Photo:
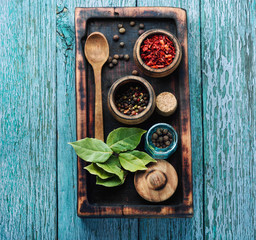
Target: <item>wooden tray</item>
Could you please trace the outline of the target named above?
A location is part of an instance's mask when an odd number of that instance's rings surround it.
[[[175,194],[169,199],[161,203],[150,203],[143,199],[137,194],[133,182],[134,174],[129,174],[125,183],[121,186],[113,188],[102,187],[95,184],[95,177],[89,174],[84,170],[85,162],[78,158],[78,216],[83,217],[191,217],[193,213],[192,188],[191,149],[190,110],[189,89],[187,43],[187,28],[186,11],[180,8],[158,7],[133,7],[129,8],[76,8],[75,15],[76,39],[76,92],[77,114],[77,139],[81,139],[87,137],[94,137],[94,79],[92,69],[84,55],[84,45],[86,38],[91,32],[98,31],[103,33],[108,40],[110,48],[110,57],[117,53],[130,54],[130,62],[119,61],[118,65],[111,70],[105,65],[102,72],[103,109],[104,121],[104,129],[105,139],[109,132],[118,127],[124,126],[115,120],[109,112],[107,106],[107,93],[113,82],[123,76],[130,75],[133,69],[139,69],[135,66],[132,53],[134,44],[138,36],[138,27],[139,23],[145,23],[145,30],[157,28],[165,29],[175,34],[181,43],[183,56],[180,65],[176,71],[169,76],[162,79],[156,79],[145,76],[140,71],[140,76],[148,80],[154,88],[157,95],[163,91],[170,91],[174,93],[178,101],[178,108],[173,116],[167,117],[162,117],[155,112],[150,119],[137,126],[147,130],[154,124],[160,122],[165,122],[171,124],[178,131],[179,141],[177,151],[168,160],[174,167],[178,173],[179,183]],[[118,44],[112,40],[113,35],[118,33],[118,23],[123,23],[126,30],[125,34],[120,36]],[[126,45],[123,49],[118,46],[120,41],[124,41]],[[130,27],[129,23],[133,19],[136,23],[136,27]],[[143,139],[139,147],[143,149]]]

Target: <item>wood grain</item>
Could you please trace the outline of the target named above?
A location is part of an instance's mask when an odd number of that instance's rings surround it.
[[[47,0],[42,3],[23,0],[25,1],[0,1],[0,81],[0,167],[0,239],[55,239],[57,235],[57,195],[56,190],[57,186],[56,179],[56,65],[55,61],[56,57],[55,16],[55,0]]]
[[[86,2],[82,1],[58,0],[57,3],[57,77],[58,117],[58,201],[58,235],[59,239],[138,239],[138,219],[80,219],[77,215],[77,158],[72,148],[68,147],[67,142],[76,140],[76,116],[75,111],[76,107],[75,86],[75,30],[74,19],[75,7],[91,7],[126,6],[135,6],[135,1],[128,0],[122,1],[106,1],[102,2],[98,1]]]
[[[256,30],[255,26],[256,22],[255,1],[236,1],[231,3],[227,1],[213,1],[203,0],[202,5],[202,53],[203,99],[204,130],[205,190],[205,239],[256,239],[256,200],[255,196],[256,186],[256,166],[255,162],[256,156],[256,121],[255,117],[256,109],[256,92],[255,88],[256,80]]]
[[[134,188],[133,182],[127,180],[121,189],[116,188],[107,190],[96,185],[92,176],[84,171],[84,161],[78,158],[78,215],[82,217],[103,217],[120,216],[124,215],[128,217],[166,217],[189,216],[193,216],[192,197],[191,149],[190,111],[189,94],[188,65],[187,44],[187,29],[186,12],[178,8],[109,8],[107,12],[105,8],[77,8],[75,13],[76,33],[76,86],[77,108],[77,138],[91,137],[95,136],[92,130],[95,122],[94,111],[94,90],[93,73],[85,60],[82,46],[84,40],[91,32],[98,31],[102,32],[110,42],[111,41],[118,22],[120,18],[124,18],[124,25],[130,25],[127,19],[135,17],[137,22],[143,21],[147,27],[155,28],[160,25],[165,29],[171,29],[176,35],[182,47],[183,57],[178,71],[174,74],[165,78],[164,81],[157,81],[153,78],[146,77],[158,93],[169,89],[174,92],[177,97],[180,106],[172,118],[162,119],[156,114],[143,123],[143,128],[147,129],[157,122],[168,122],[175,128],[179,135],[180,139],[178,149],[170,160],[178,173],[180,183],[174,196],[166,201],[163,205],[154,207],[147,203],[143,203]],[[127,69],[118,66],[118,74],[105,68],[103,70],[104,85],[101,91],[106,94],[114,79],[124,75],[128,75],[131,68],[136,64],[131,60],[125,65]],[[107,118],[107,104],[103,101],[105,134],[122,125],[112,118]],[[137,38],[137,32],[128,35],[124,38],[126,42],[135,42]],[[125,50],[132,55],[132,47]],[[110,45],[110,49],[115,48],[114,44]],[[131,32],[137,29],[130,29]],[[119,18],[114,18],[117,14]],[[87,91],[88,96],[84,96]],[[157,17],[157,21],[153,19]]]
[[[139,233],[140,239],[203,239],[204,234],[203,223],[203,165],[202,114],[201,106],[202,102],[201,95],[201,66],[200,59],[201,55],[200,46],[200,1],[190,1],[184,0],[180,1],[170,0],[172,1],[162,0],[158,1],[154,0],[138,0],[138,6],[169,6],[182,7],[186,9],[188,18],[188,49],[189,71],[190,98],[191,112],[191,128],[192,150],[193,186],[193,194],[194,216],[192,219],[143,219],[138,221],[140,222],[139,229]]]

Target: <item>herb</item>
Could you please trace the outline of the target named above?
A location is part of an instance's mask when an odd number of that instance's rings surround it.
[[[144,40],[142,44],[141,45],[141,57],[145,64],[152,68],[159,69],[159,68],[163,68],[167,66],[172,63],[175,56],[176,52],[174,44],[167,36],[163,35],[153,35]]]
[[[84,168],[92,174],[96,176],[96,184],[105,186],[106,187],[114,187],[123,184],[128,173],[127,171],[134,172],[147,169],[146,165],[151,162],[157,162],[152,158],[147,153],[136,150],[134,150],[140,142],[142,136],[146,131],[142,129],[136,128],[128,128],[122,127],[112,131],[108,136],[106,143],[100,140],[92,138],[87,138],[74,142],[70,143],[79,157],[87,162],[91,163]]]

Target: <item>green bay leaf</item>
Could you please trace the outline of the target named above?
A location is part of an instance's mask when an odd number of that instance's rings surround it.
[[[101,185],[107,187],[113,187],[118,186],[123,184],[125,180],[125,178],[122,180],[120,180],[120,178],[116,176],[106,179],[101,179],[100,177],[96,176],[96,184]]]
[[[123,168],[131,172],[135,172],[139,170],[146,170],[147,168],[141,159],[140,159],[132,154],[128,153],[120,153],[119,155],[119,159],[121,164]]]
[[[94,138],[86,138],[78,141],[69,143],[74,149],[77,155],[82,159],[88,162],[101,163],[107,161],[112,154],[113,153],[109,146],[102,141]]]
[[[114,175],[105,171],[101,168],[99,167],[94,163],[93,163],[89,165],[84,168],[84,169],[88,170],[91,174],[98,176],[102,179],[106,179],[114,176]]]
[[[104,170],[109,173],[114,174],[118,176],[120,180],[123,180],[125,176],[125,171],[121,169],[121,165],[119,161],[118,157],[112,155],[106,162],[102,163],[96,163],[96,165]]]
[[[127,154],[130,154],[134,156],[138,159],[139,159],[144,163],[142,164],[146,165],[151,162],[158,162],[149,155],[145,152],[136,150],[131,151],[127,152]]]
[[[108,136],[107,139],[107,144],[114,152],[118,153],[126,151],[135,149],[138,145],[140,143],[141,137],[146,131],[142,129],[138,128],[130,128],[122,127],[112,131]]]

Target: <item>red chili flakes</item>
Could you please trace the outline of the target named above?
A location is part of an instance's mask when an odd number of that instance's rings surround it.
[[[159,68],[163,68],[167,66],[172,63],[176,53],[176,48],[175,50],[174,43],[165,35],[160,35],[156,34],[158,35],[153,35],[149,37],[144,40],[141,46],[141,57],[145,64],[152,68],[159,69]]]

